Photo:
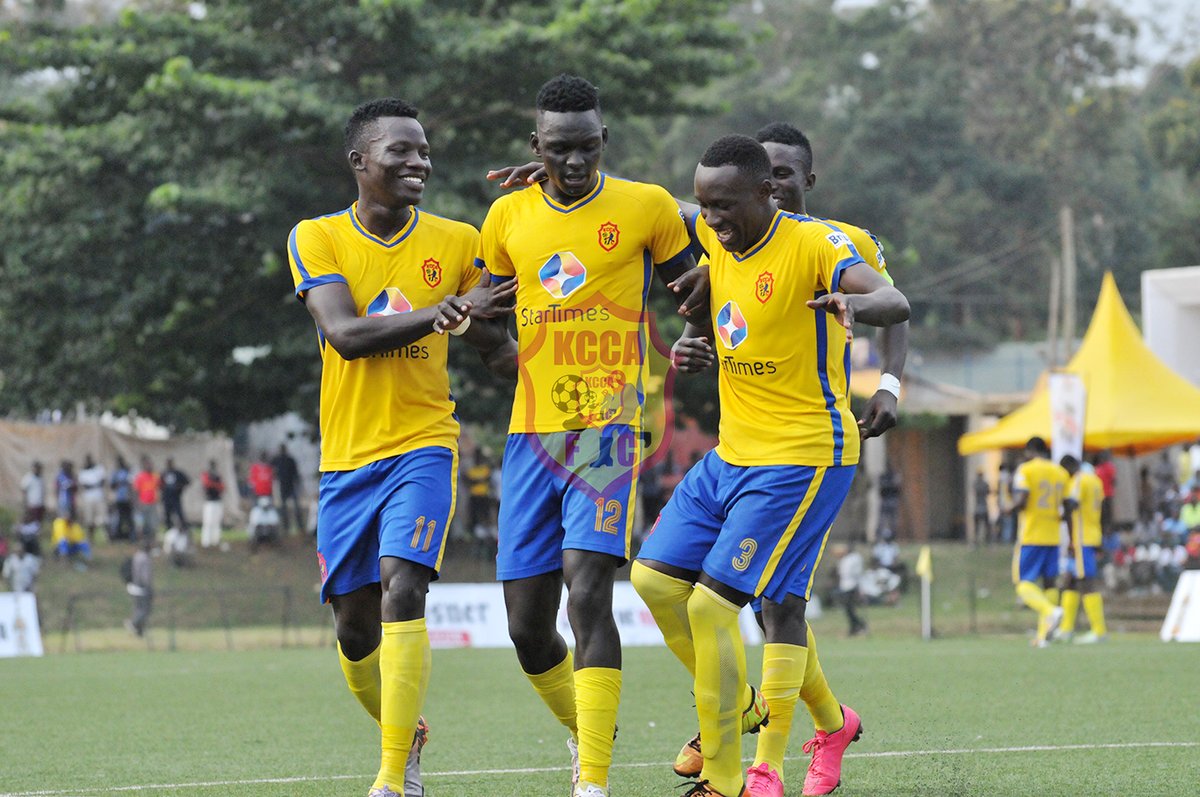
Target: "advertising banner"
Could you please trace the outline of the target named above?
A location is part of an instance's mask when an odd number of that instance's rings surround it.
[[[42,656],[44,652],[41,635],[35,595],[31,593],[0,593],[0,657],[31,656]]]
[[[426,619],[432,646],[439,648],[462,647],[510,647],[502,587],[499,583],[481,584],[435,583],[430,587],[426,607]],[[619,581],[614,585],[613,610],[623,646],[656,646],[665,644],[649,611],[629,582]],[[761,633],[748,606],[740,617],[743,640],[749,645],[761,643]],[[566,612],[567,592],[564,588],[558,614],[558,630],[571,646],[574,642]]]

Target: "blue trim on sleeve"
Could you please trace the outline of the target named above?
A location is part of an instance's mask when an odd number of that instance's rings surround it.
[[[480,270],[486,269],[486,262],[481,258],[476,257],[473,261],[474,267]]]
[[[853,257],[846,258],[838,262],[835,267],[830,292],[836,292],[839,290],[841,277],[846,268],[859,263],[866,265],[865,261],[855,251]]]
[[[340,274],[327,274],[314,277],[305,278],[296,289],[296,294],[302,298],[302,294],[320,285],[340,283],[349,285],[344,276]]]
[[[841,415],[836,406],[836,397],[832,391],[828,371],[828,337],[827,333],[828,315],[823,309],[814,311],[815,321],[817,364],[817,370],[827,409],[830,414],[833,433],[833,466],[841,466],[844,443],[844,434]],[[827,295],[828,291],[817,291],[814,295],[814,299]]]
[[[296,235],[299,225],[296,225],[290,232],[288,240],[288,248],[299,273],[303,281],[307,281],[311,276],[300,257],[296,243]]]
[[[654,267],[659,269],[666,268],[676,265],[681,265],[685,263],[688,257],[692,256],[692,245],[690,242],[683,250],[661,263],[654,264]],[[650,254],[647,250],[646,256],[649,260]]]

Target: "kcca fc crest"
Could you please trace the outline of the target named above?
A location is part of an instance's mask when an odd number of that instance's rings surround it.
[[[774,284],[774,277],[769,271],[764,271],[758,277],[755,287],[755,296],[760,302],[764,304],[770,299],[773,294]]]
[[[432,288],[438,286],[442,279],[442,269],[438,260],[433,258],[427,258],[422,265],[422,273],[424,280],[428,286]]]
[[[611,252],[618,245],[620,233],[618,226],[614,223],[609,221],[602,224],[598,229],[598,243],[604,250]]]

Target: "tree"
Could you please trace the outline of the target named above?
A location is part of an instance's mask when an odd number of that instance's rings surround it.
[[[600,85],[610,123],[627,116],[695,111],[688,89],[737,66],[742,32],[719,15],[729,2],[569,0],[367,0],[346,4],[301,0],[223,0],[205,5],[169,3],[166,10],[126,10],[114,21],[67,29],[41,14],[0,32],[0,148],[6,178],[0,189],[0,247],[7,290],[0,298],[0,323],[19,332],[0,360],[0,413],[26,413],[83,400],[96,409],[135,410],[180,427],[223,428],[297,407],[314,416],[317,364],[312,323],[293,298],[283,245],[296,220],[333,210],[353,200],[353,187],[339,150],[341,125],[356,103],[396,92],[417,103],[434,149],[435,173],[426,204],[437,212],[478,222],[495,192],[481,177],[489,165],[524,160],[535,91],[545,78],[569,69]],[[465,364],[457,375],[486,394],[490,384]]]
[[[1030,336],[1045,326],[1049,264],[1059,249],[1057,212],[1064,203],[1075,207],[1082,259],[1080,296],[1093,296],[1103,270],[1112,268],[1127,288],[1156,257],[1148,220],[1155,214],[1154,179],[1148,176],[1134,89],[1117,80],[1130,64],[1134,27],[1111,2],[1049,4],[1038,0],[887,0],[847,12],[832,0],[762,0],[755,18],[774,33],[756,46],[760,69],[716,83],[706,92],[727,104],[727,113],[699,123],[679,123],[671,142],[679,150],[694,136],[706,140],[731,130],[750,133],[765,123],[781,119],[798,125],[813,139],[819,180],[809,202],[812,212],[866,226],[883,239],[890,268],[914,305],[913,339],[926,347],[983,345],[998,338]],[[689,190],[691,164],[682,163],[675,184]]]

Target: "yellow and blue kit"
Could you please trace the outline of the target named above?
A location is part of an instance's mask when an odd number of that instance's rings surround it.
[[[776,212],[763,238],[743,253],[726,252],[706,225],[697,224],[697,236],[709,257],[715,356],[719,367],[720,426],[718,447],[684,477],[638,556],[706,574],[744,593],[781,601],[789,594],[807,596],[831,526],[849,490],[859,455],[859,434],[849,406],[846,334],[840,326],[830,327],[826,312],[807,308],[806,302],[837,290],[844,269],[865,262],[846,233],[834,226],[807,216]]]
[[[516,311],[519,373],[502,468],[502,495],[521,499],[501,501],[497,577],[505,581],[560,569],[563,548],[598,551],[627,558],[638,467],[641,461],[641,428],[649,338],[647,300],[654,269],[689,261],[688,235],[674,201],[662,187],[622,180],[600,172],[592,192],[570,205],[561,205],[538,185],[499,198],[483,223],[478,264],[498,279],[517,278]]]
[[[320,404],[321,478],[318,509],[318,557],[323,579],[322,598],[347,593],[379,580],[378,557],[396,556],[438,569],[456,497],[458,423],[447,368],[448,336],[434,334],[430,334],[406,346],[354,360],[344,360],[317,329],[322,368]],[[330,283],[346,284],[361,316],[387,316],[435,305],[448,295],[461,295],[479,282],[480,272],[473,266],[479,235],[473,227],[413,208],[409,222],[388,241],[369,233],[356,216],[356,204],[340,212],[300,222],[289,235],[288,252],[297,296],[303,301],[311,289]]]
[[[1102,481],[1093,473],[1079,471],[1070,480],[1068,494],[1077,505],[1072,514],[1072,545],[1075,555],[1068,560],[1068,573],[1079,578],[1094,578],[1097,574],[1096,558],[1097,550],[1102,545],[1101,510],[1104,495]]]
[[[1017,567],[1016,580],[1034,582],[1039,578],[1052,579],[1059,574],[1059,548],[1062,542],[1061,525],[1064,499],[1070,478],[1065,469],[1045,458],[1037,457],[1018,466],[1013,479],[1013,491],[1029,493],[1020,517],[1019,536],[1020,546]]]

